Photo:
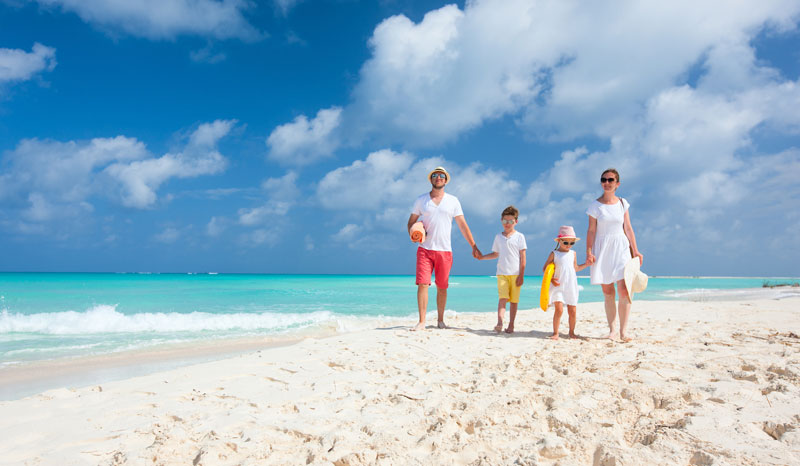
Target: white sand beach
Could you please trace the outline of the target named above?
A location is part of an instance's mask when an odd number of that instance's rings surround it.
[[[800,465],[800,298],[729,302],[634,302],[631,324],[635,341],[627,344],[600,339],[607,327],[601,302],[578,307],[578,332],[587,339],[549,341],[552,315],[536,309],[520,311],[514,335],[494,334],[495,314],[459,314],[448,319],[452,329],[410,332],[405,328],[380,328],[263,349],[226,359],[85,387],[66,387],[0,404],[0,464],[189,464],[200,465],[273,464],[398,465],[417,464],[630,465],[641,464],[708,465]]]

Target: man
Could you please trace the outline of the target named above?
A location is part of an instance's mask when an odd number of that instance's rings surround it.
[[[424,330],[428,300],[428,290],[431,283],[431,274],[434,273],[437,290],[437,298],[438,328],[447,328],[444,322],[444,312],[446,304],[450,270],[452,263],[451,236],[452,221],[455,220],[463,236],[472,247],[472,255],[477,258],[481,256],[465,219],[459,200],[454,196],[444,192],[445,185],[449,183],[450,177],[447,171],[441,167],[437,167],[427,175],[433,189],[416,199],[408,223],[409,234],[414,223],[421,219],[426,233],[424,242],[418,247],[416,259],[416,283],[418,287],[417,296],[419,315],[419,322],[412,330]]]

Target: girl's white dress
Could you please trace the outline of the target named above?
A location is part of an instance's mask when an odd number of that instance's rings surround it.
[[[550,288],[550,304],[559,301],[567,305],[577,306],[579,293],[577,278],[575,267],[576,253],[572,250],[565,252],[553,250],[555,267],[554,276],[559,282],[560,286]]]
[[[597,220],[596,236],[593,246],[593,253],[595,257],[595,262],[591,267],[591,284],[611,284],[623,279],[624,266],[631,258],[629,241],[623,230],[624,214],[629,208],[629,203],[623,199],[616,203],[609,205],[603,204],[595,200],[587,209],[586,213]]]

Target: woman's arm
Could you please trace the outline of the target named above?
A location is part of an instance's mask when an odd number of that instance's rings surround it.
[[[623,228],[631,246],[633,253],[633,257],[639,257],[640,261],[640,266],[643,265],[643,256],[638,250],[636,242],[635,235],[630,219],[629,213],[627,210],[624,215],[624,219]]]
[[[587,232],[586,245],[586,261],[589,265],[593,264],[595,260],[595,256],[593,254],[593,246],[595,241],[596,235],[597,223],[597,219],[589,215],[589,224]]]

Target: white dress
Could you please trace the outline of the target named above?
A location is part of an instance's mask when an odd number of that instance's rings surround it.
[[[574,266],[576,258],[576,253],[572,250],[565,252],[553,250],[555,269],[553,276],[559,281],[560,285],[556,287],[551,287],[550,292],[550,304],[559,301],[567,305],[576,306],[578,302],[579,291],[578,287],[576,271]]]
[[[596,260],[590,269],[591,284],[611,284],[623,279],[624,266],[631,258],[629,241],[623,230],[624,214],[629,208],[629,203],[623,199],[616,203],[609,205],[603,204],[595,200],[587,209],[586,213],[597,220],[596,234],[593,246],[593,253]]]

